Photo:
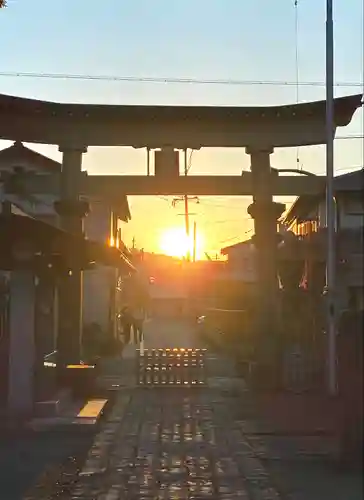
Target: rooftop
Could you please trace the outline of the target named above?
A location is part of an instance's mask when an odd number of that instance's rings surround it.
[[[357,170],[334,177],[334,189],[335,193],[352,192],[358,192],[356,193],[364,192],[364,167]],[[298,216],[304,217],[310,211],[312,207],[322,199],[325,195],[325,191],[323,191],[317,195],[307,195],[298,197],[284,216],[282,222],[289,226]]]
[[[62,167],[61,163],[33,150],[34,149],[29,148],[19,141],[15,141],[11,146],[0,150],[0,164],[13,163],[19,161],[25,162],[51,174],[53,173],[60,174]],[[120,194],[117,207],[111,207],[116,211],[121,219],[126,222],[131,219],[130,209],[127,196],[123,194]],[[104,199],[103,201],[106,205],[109,201]]]

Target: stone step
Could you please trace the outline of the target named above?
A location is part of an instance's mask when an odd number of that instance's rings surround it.
[[[60,415],[64,409],[70,405],[72,399],[70,390],[66,389],[60,391],[55,395],[53,399],[41,401],[36,402],[34,411],[35,417],[54,417]]]
[[[45,430],[51,428],[60,428],[58,429],[70,428],[91,427],[95,426],[99,421],[109,400],[100,398],[98,399],[90,399],[85,402],[72,404],[56,415],[50,416],[36,417],[28,423],[27,427],[33,430],[37,431]]]

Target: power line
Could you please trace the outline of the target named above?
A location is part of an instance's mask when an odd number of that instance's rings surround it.
[[[224,244],[228,242],[236,240],[241,238],[241,235],[239,235],[223,240],[221,240],[217,243],[221,244]],[[254,231],[252,230],[254,229],[250,229],[248,230],[243,232],[242,234],[245,235],[249,234]]]
[[[169,198],[162,196],[156,196],[156,198],[160,199],[169,203],[170,203],[171,200]]]
[[[236,236],[223,240],[219,241],[218,243],[220,244],[224,244],[228,242],[233,241],[240,238],[240,236]]]
[[[21,78],[53,79],[55,80],[108,81],[136,83],[157,83],[207,85],[247,86],[290,86],[325,87],[325,81],[300,81],[302,82],[283,80],[251,80],[229,79],[201,79],[182,77],[142,77],[130,75],[100,75],[60,73],[28,72],[0,71],[0,77]],[[362,87],[362,82],[355,81],[349,82],[336,82],[334,87]]]

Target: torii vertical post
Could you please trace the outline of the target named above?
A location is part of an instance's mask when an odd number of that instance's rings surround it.
[[[62,276],[59,281],[59,316],[57,346],[58,357],[57,364],[61,371],[68,364],[80,363],[81,357],[82,323],[82,296],[83,274],[81,270],[73,267],[68,274]],[[59,147],[63,154],[60,189],[61,199],[58,205],[58,212],[61,217],[61,225],[64,230],[79,236],[83,236],[83,218],[86,214],[80,201],[81,183],[82,155],[87,149],[83,147]],[[77,248],[73,248],[72,252],[77,252]]]
[[[279,304],[277,299],[278,289],[277,246],[277,222],[286,207],[282,204],[274,202],[271,189],[272,172],[270,162],[270,155],[274,148],[257,149],[247,148],[246,152],[251,156],[251,169],[253,181],[253,202],[248,208],[248,212],[254,220],[255,233],[254,240],[257,252],[257,269],[259,284],[259,314],[257,314],[257,332],[260,341],[259,350],[262,356],[260,360],[263,364],[274,363],[272,349],[276,348]]]

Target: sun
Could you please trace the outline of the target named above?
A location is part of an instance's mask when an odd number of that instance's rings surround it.
[[[184,229],[180,228],[173,228],[167,230],[162,234],[160,243],[160,247],[163,253],[170,256],[180,258],[184,258],[188,256],[189,253],[192,259],[193,253],[193,239],[192,235],[188,237]],[[198,232],[196,235],[196,259],[200,259],[202,252],[202,240],[201,236]]]

